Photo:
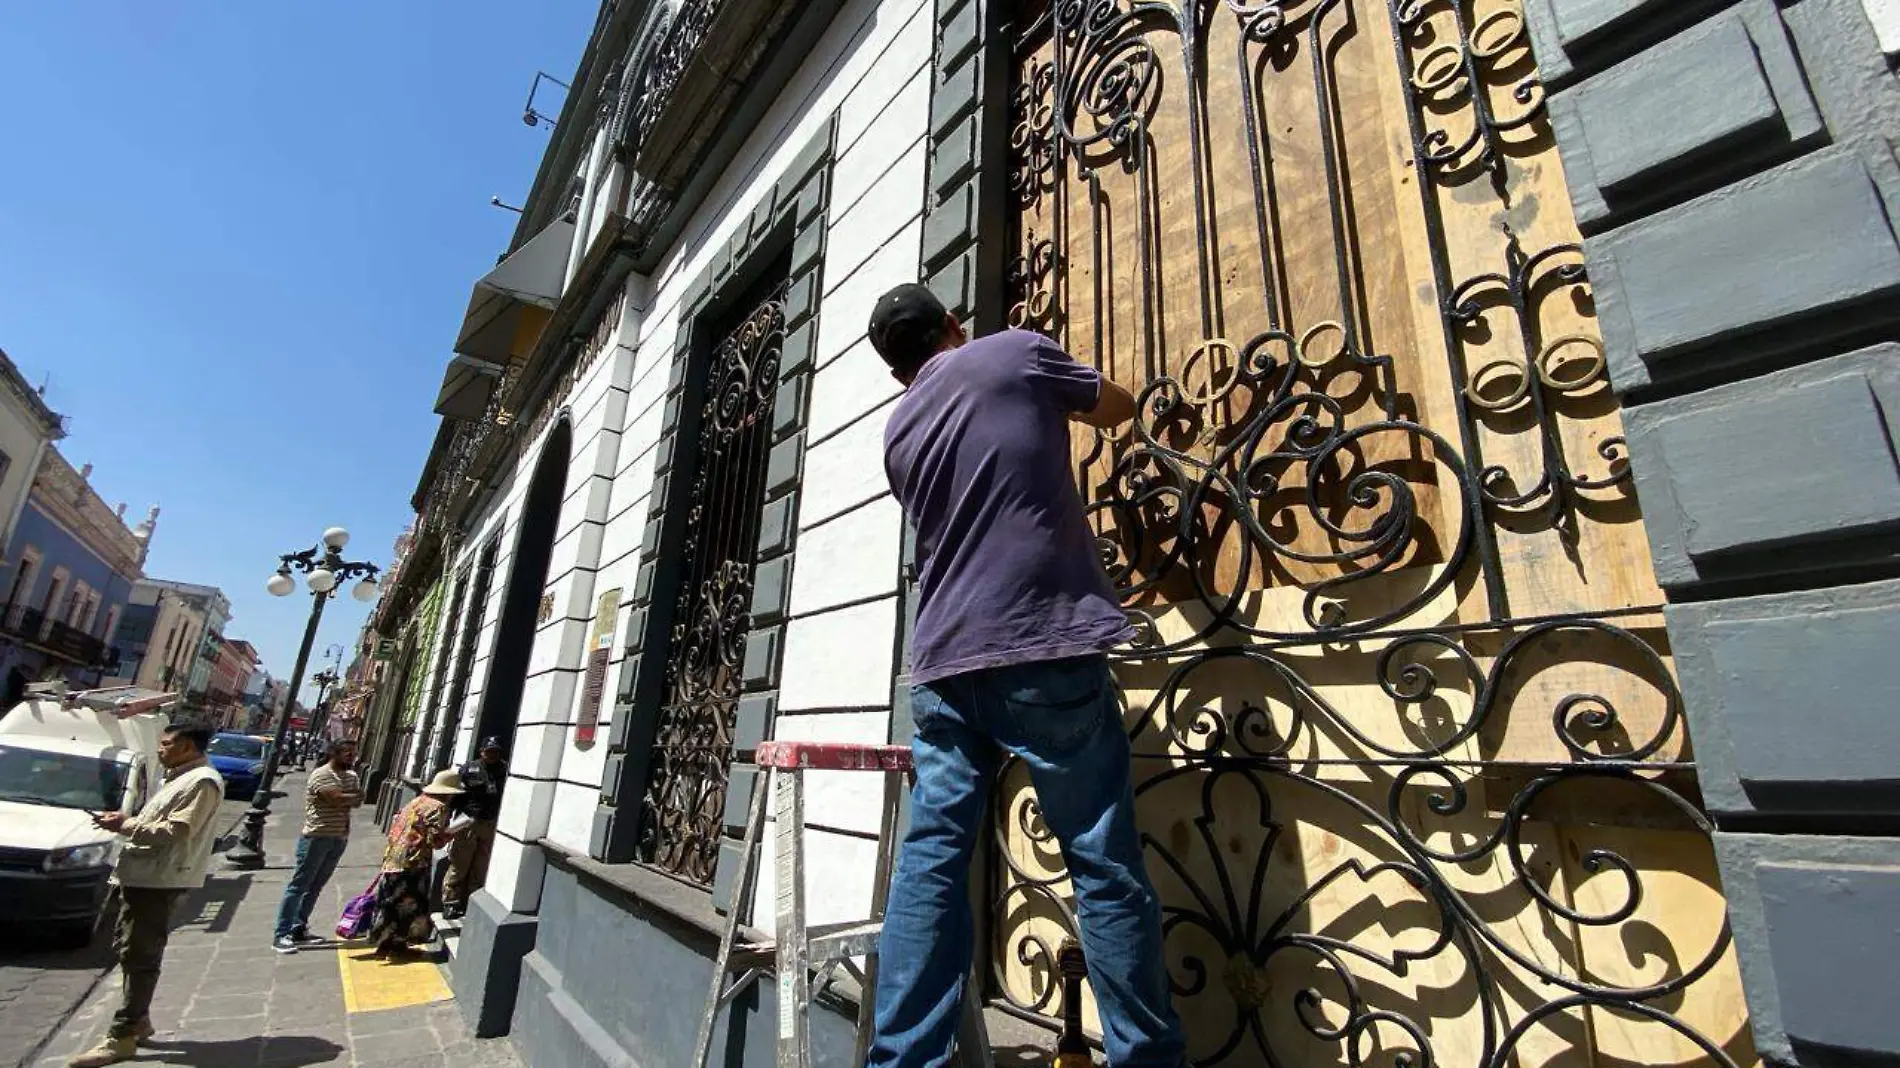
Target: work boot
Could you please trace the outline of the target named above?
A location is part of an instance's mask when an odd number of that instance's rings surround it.
[[[136,1056],[137,1050],[136,1039],[133,1035],[120,1038],[108,1038],[98,1047],[74,1057],[69,1063],[70,1068],[100,1068],[130,1060]]]
[[[150,1047],[156,1045],[152,1040],[155,1033],[155,1028],[149,1019],[143,1019],[136,1025],[134,1036],[136,1045],[140,1047]]]

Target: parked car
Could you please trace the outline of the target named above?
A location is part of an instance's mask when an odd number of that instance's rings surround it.
[[[123,689],[30,695],[0,720],[0,921],[51,931],[62,941],[81,943],[89,939],[109,899],[109,878],[120,847],[120,838],[95,826],[90,813],[108,811],[136,812],[163,778],[156,746],[167,721],[163,714],[124,710],[133,702],[154,700],[152,692]]]
[[[245,800],[254,797],[266,769],[266,761],[272,745],[267,738],[234,732],[219,732],[212,737],[207,750],[207,754],[213,766],[225,780],[227,798]]]

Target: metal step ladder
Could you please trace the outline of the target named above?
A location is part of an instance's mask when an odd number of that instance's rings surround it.
[[[62,679],[48,682],[29,683],[25,690],[24,701],[51,699],[66,708],[83,707],[109,713],[121,719],[159,711],[179,700],[178,693],[130,686],[111,687],[72,691]]]
[[[778,989],[777,1068],[811,1068],[808,1022],[814,968],[829,976],[838,967],[852,975],[861,985],[853,1067],[863,1065],[871,1039],[878,968],[877,949],[894,865],[900,801],[912,768],[910,750],[900,746],[768,741],[756,748],[755,761],[770,777],[776,804],[775,854],[776,938],[738,945],[738,933],[751,909],[757,857],[765,832],[767,788],[755,788],[748,816],[732,902],[715,960],[710,993],[698,1030],[693,1067],[707,1068],[714,1027],[721,1011],[754,980],[775,971]],[[862,920],[815,926],[806,924],[804,833],[804,773],[809,770],[883,774],[884,790],[870,916]],[[959,1061],[966,1068],[994,1068],[974,981],[967,985],[957,1044]],[[737,968],[742,973],[729,984],[728,975]],[[861,970],[852,960],[860,956],[865,962]]]

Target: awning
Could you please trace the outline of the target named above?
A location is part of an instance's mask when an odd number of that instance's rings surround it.
[[[455,420],[474,421],[482,417],[510,359],[528,343],[559,300],[575,228],[573,222],[558,218],[507,257],[475,284],[434,409],[436,413]]]
[[[455,345],[455,352],[491,363],[505,365],[514,353],[520,316],[525,308],[553,309],[559,300],[575,228],[572,222],[559,218],[511,254],[476,284]]]
[[[451,356],[433,411],[439,415],[466,422],[478,421],[483,415],[504,369],[501,365],[461,355]]]

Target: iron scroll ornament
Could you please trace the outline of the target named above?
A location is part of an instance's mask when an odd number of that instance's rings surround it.
[[[1137,302],[1162,282],[1159,178],[1154,175],[1155,114],[1169,78],[1202,85],[1215,18],[1233,20],[1243,89],[1239,104],[1183,93],[1189,182],[1171,173],[1173,204],[1193,213],[1190,283],[1199,296],[1199,333],[1164,344],[1151,307],[1133,337],[1143,384],[1133,427],[1096,435],[1076,461],[1104,562],[1139,633],[1117,656],[1124,671],[1160,677],[1129,721],[1146,852],[1162,886],[1175,998],[1228,1025],[1189,1033],[1194,1064],[1295,1063],[1267,1037],[1276,1012],[1347,1064],[1504,1066],[1538,1033],[1599,1014],[1657,1025],[1713,1064],[1733,1066],[1736,1056],[1698,1030],[1677,1003],[1728,956],[1727,921],[1691,942],[1660,976],[1614,976],[1526,954],[1502,929],[1526,918],[1592,936],[1640,933],[1648,894],[1640,854],[1581,827],[1569,876],[1592,902],[1566,901],[1533,838],[1568,798],[1620,792],[1647,819],[1706,838],[1713,830],[1695,802],[1678,689],[1653,632],[1656,604],[1622,604],[1592,612],[1513,614],[1493,526],[1526,520],[1562,532],[1598,497],[1627,497],[1630,478],[1622,436],[1598,437],[1587,460],[1564,425],[1577,399],[1605,387],[1602,346],[1593,335],[1550,328],[1552,307],[1589,304],[1588,279],[1574,240],[1539,245],[1508,225],[1495,267],[1453,266],[1437,190],[1458,187],[1507,204],[1508,169],[1548,125],[1519,10],[1464,0],[1201,0],[1174,5],[1116,0],[1055,0],[1020,32],[1009,187],[1025,219],[1006,277],[1011,324],[1068,338],[1070,302],[1095,304],[1094,337],[1073,338],[1079,351],[1127,350],[1103,328],[1118,251],[1105,235],[1131,225]],[[1375,344],[1371,310],[1355,285],[1370,252],[1360,247],[1336,79],[1338,42],[1384,17],[1390,22],[1457,422],[1439,431],[1401,404],[1396,361]],[[1047,1014],[1056,995],[1054,944],[1079,930],[1033,792],[1004,787],[995,808],[997,838],[1042,851],[1041,864],[1002,849],[992,906],[994,988],[1015,1011]],[[1277,257],[1289,192],[1276,184],[1269,111],[1254,90],[1263,51],[1296,77],[1298,58],[1310,65],[1331,257]],[[1229,333],[1231,261],[1217,262],[1208,130],[1238,112],[1250,164],[1244,184],[1218,192],[1252,199],[1265,328]],[[1527,699],[1526,677],[1579,642],[1606,650],[1654,697],[1640,715],[1619,689],[1582,687]],[[1376,885],[1407,902],[1408,937],[1384,946],[1314,920],[1320,898]],[[1281,855],[1302,804],[1326,806],[1361,841],[1354,856],[1295,875],[1295,893]],[[1479,1022],[1476,1043],[1446,1048],[1433,1014],[1396,993],[1448,968]],[[1341,649],[1364,658],[1355,680],[1390,703],[1390,723],[1336,706],[1304,663]],[[1446,623],[1442,605],[1477,571],[1491,610],[1470,622]],[[1321,319],[1296,318],[1295,279],[1337,283],[1337,309]],[[1546,743],[1534,760],[1488,760],[1485,745],[1511,724]],[[1535,436],[1535,467],[1484,455],[1503,424]],[[1300,590],[1293,619],[1259,616],[1249,596],[1270,585]],[[1260,682],[1228,708],[1208,680],[1239,668]],[[1479,333],[1514,339],[1518,358],[1465,360]],[[1461,884],[1459,871],[1488,864],[1507,878],[1481,896]],[[1135,183],[1137,209],[1109,203],[1109,181]],[[1462,713],[1434,721],[1426,713],[1456,693]],[[1499,921],[1497,895],[1514,894],[1520,909]],[[1180,809],[1186,818],[1162,830],[1152,816]],[[1158,35],[1180,40],[1177,61]]]
[[[718,862],[750,615],[754,557],[785,324],[783,283],[772,289],[713,350],[707,367],[697,460],[687,506],[685,539],[677,566],[682,576],[676,601],[652,769],[642,802],[637,857],[671,875],[702,886],[711,886]]]

